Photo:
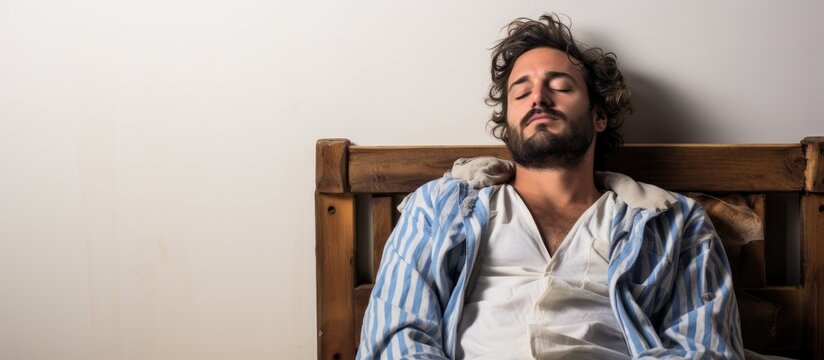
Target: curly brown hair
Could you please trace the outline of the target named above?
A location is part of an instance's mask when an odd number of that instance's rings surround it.
[[[618,67],[616,56],[613,52],[605,52],[599,47],[588,48],[574,40],[569,26],[563,23],[555,13],[542,15],[537,21],[526,18],[517,18],[507,26],[507,36],[501,40],[493,47],[491,73],[492,83],[486,101],[488,105],[495,107],[490,120],[492,135],[506,142],[507,82],[515,61],[524,53],[534,48],[545,47],[557,49],[565,52],[572,63],[579,66],[586,82],[591,109],[603,112],[607,119],[607,126],[604,131],[597,133],[595,151],[595,170],[602,170],[605,166],[605,158],[619,149],[623,143],[623,138],[619,131],[625,116],[633,111],[630,102],[631,94]]]

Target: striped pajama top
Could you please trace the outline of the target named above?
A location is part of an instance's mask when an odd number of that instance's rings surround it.
[[[608,284],[611,307],[625,336],[630,356],[639,359],[685,358],[692,359],[744,359],[738,312],[729,265],[720,240],[703,208],[692,199],[635,181],[624,175],[613,173],[595,173],[603,185],[617,194],[609,250]],[[375,283],[363,321],[357,359],[452,359],[456,352],[457,334],[467,284],[478,254],[479,243],[488,223],[491,187],[474,190],[465,182],[446,176],[423,185],[402,203],[402,214],[385,247]]]

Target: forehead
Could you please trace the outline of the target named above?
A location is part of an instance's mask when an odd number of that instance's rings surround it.
[[[516,59],[507,81],[507,87],[516,80],[524,76],[533,77],[540,77],[550,71],[567,73],[577,82],[584,84],[583,74],[579,65],[572,63],[566,53],[557,49],[544,47],[529,50]]]

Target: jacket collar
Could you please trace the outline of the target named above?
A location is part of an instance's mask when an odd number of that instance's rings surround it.
[[[603,172],[595,171],[595,177],[596,183],[603,185],[604,188],[614,191],[625,203],[631,207],[655,211],[662,211],[667,209],[677,202],[677,199],[669,192],[656,186],[636,181],[626,175],[612,172]]]

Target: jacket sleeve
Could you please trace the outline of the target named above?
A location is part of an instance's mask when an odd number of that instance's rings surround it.
[[[668,302],[656,317],[661,321],[656,327],[657,339],[654,346],[637,354],[638,358],[660,359],[666,358],[715,359],[744,359],[744,353],[737,304],[733,289],[731,270],[721,241],[703,208],[689,200],[693,206],[681,206],[685,219],[681,233],[680,250],[673,264],[675,273]]]
[[[446,359],[443,349],[443,318],[436,281],[431,274],[433,220],[432,201],[425,188],[421,188],[405,200],[404,210],[385,247],[372,293],[365,314],[361,331],[361,339],[357,359]]]

